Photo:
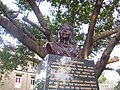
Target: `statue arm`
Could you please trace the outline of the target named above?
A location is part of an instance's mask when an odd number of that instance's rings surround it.
[[[55,54],[53,42],[48,42],[46,46],[46,47],[48,54]]]
[[[52,47],[50,41],[48,44],[47,42],[46,48],[48,53],[51,54],[52,53],[51,50],[52,52]]]

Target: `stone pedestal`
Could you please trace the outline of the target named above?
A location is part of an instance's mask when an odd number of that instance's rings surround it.
[[[92,60],[81,60],[77,58],[73,58],[64,56],[52,55],[47,55],[44,60],[39,66],[37,71],[38,71],[36,75],[36,86],[34,87],[38,88],[34,90],[99,90],[98,83],[96,78],[95,73],[94,61]]]

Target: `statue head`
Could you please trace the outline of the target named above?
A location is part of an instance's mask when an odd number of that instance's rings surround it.
[[[65,40],[70,41],[72,37],[72,33],[73,27],[69,24],[63,24],[65,25],[61,25],[59,28],[59,32],[58,33],[60,41],[61,40]]]

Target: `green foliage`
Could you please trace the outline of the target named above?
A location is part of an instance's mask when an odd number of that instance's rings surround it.
[[[118,90],[120,89],[120,81],[119,79],[117,86],[115,86],[115,88],[113,89]],[[120,68],[119,68],[115,71],[118,72],[119,76],[120,74]]]
[[[26,10],[31,11],[31,9],[27,1],[25,0],[15,0],[15,2],[14,2],[19,8],[21,12],[28,11]]]
[[[83,32],[83,28],[86,28],[81,26],[85,24],[87,25],[89,24],[90,18],[91,15],[94,9],[95,3],[94,1],[90,0],[48,0],[51,4],[54,9],[51,10],[51,16],[54,17],[51,23],[56,26],[58,27],[62,24],[68,22],[72,23],[74,28],[74,41],[72,42],[76,42],[79,43],[78,47],[82,48],[83,43],[86,37],[85,31],[86,33],[87,31],[88,30],[84,31]],[[111,1],[107,2],[103,2],[102,8],[98,17],[95,28],[95,33],[94,35],[100,34],[102,32],[112,30],[110,29],[116,26],[116,23],[114,21],[116,20],[113,14],[114,12],[117,8],[117,6],[116,6],[119,1],[120,0],[114,0],[113,2]],[[111,36],[110,36],[105,39],[103,39],[96,43],[96,46],[92,52],[93,53],[95,54],[103,48],[107,45],[111,38]]]
[[[98,18],[97,26],[95,27],[97,27],[96,32],[98,33],[102,31],[106,31],[111,30],[111,28],[116,24],[113,22],[115,19],[115,18],[113,14],[115,9],[118,8],[116,6],[119,0],[114,0],[116,1],[111,2],[110,1],[108,5],[106,2],[104,2],[103,7]],[[100,30],[100,31],[99,32],[99,30]]]
[[[105,74],[101,74],[101,75],[98,80],[99,83],[105,83],[106,79],[107,78],[103,75]]]
[[[24,46],[20,45],[21,46],[18,46],[14,48],[15,47],[12,47],[8,46],[10,47],[7,46],[1,49],[0,52],[0,70],[3,72],[15,70],[18,65],[22,66],[22,67],[26,65],[26,60],[30,60],[29,59],[33,60],[33,62],[35,62],[34,59],[35,61],[34,55],[35,57],[35,54]]]
[[[79,24],[80,26],[81,24],[82,23],[87,24],[89,19],[90,14],[93,9],[93,3],[92,1],[76,0],[72,1],[74,0],[48,0],[51,4],[52,6],[56,8],[52,13],[52,16],[53,14],[56,18],[56,22],[57,21],[61,24],[62,22],[62,24],[66,22],[70,22],[74,24],[75,26]]]
[[[41,31],[34,27],[30,25],[27,24],[23,26],[27,29],[25,30],[27,30],[34,36],[38,39],[39,43],[39,44],[44,45],[46,43],[46,39],[44,35]]]
[[[120,90],[120,80],[117,85],[118,86],[115,86],[114,90]]]
[[[35,89],[39,90],[43,90],[44,89],[45,79],[44,78],[40,80],[38,79],[35,83]]]
[[[118,72],[119,76],[120,74],[120,68],[119,68],[115,71]]]

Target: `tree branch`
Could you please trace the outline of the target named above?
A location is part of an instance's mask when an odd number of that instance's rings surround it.
[[[35,23],[31,21],[28,19],[26,18],[28,17],[23,17],[22,19],[26,22],[30,24],[38,29],[44,33],[45,32],[47,31],[42,27],[41,27]]]
[[[115,27],[117,28],[112,29],[114,30],[102,32],[99,34],[93,37],[93,42],[95,42],[101,39],[109,36],[116,33],[120,28],[120,27]]]
[[[105,38],[111,35],[116,33],[120,28],[120,27],[115,27],[117,28],[112,29],[114,30],[102,32],[99,34],[93,37],[93,44],[90,48],[90,50],[88,54],[90,54],[92,52],[93,48],[97,46],[97,43],[95,43],[101,41],[99,40]]]
[[[6,11],[6,9],[5,11],[3,7],[3,12],[4,12],[6,17],[18,28],[21,29],[22,29],[22,30],[25,34],[26,34],[31,38],[34,40],[35,40],[37,39],[26,30],[25,29],[26,28],[23,27],[17,24],[14,18],[11,17]],[[24,29],[23,29],[21,28],[24,28]]]
[[[82,51],[83,55],[82,54],[83,58],[82,56],[83,59],[88,59],[88,54],[89,56],[90,49],[93,43],[93,41],[94,29],[97,19],[98,15],[102,6],[102,4],[103,0],[96,0],[96,3],[95,8],[91,16],[88,30],[88,34],[85,41],[83,49],[83,53]]]
[[[107,62],[107,64],[113,63],[119,61],[119,58],[117,57],[113,57],[115,58],[110,58]]]
[[[35,14],[39,22],[44,29],[44,32],[43,32],[46,37],[48,41],[52,41],[53,38],[52,37],[49,26],[48,25],[41,12],[39,8],[36,4],[35,0],[27,0]]]
[[[108,45],[104,51],[102,55],[100,60],[100,64],[96,67],[96,73],[98,79],[99,77],[105,68],[107,63],[109,59],[109,57],[111,53],[115,46],[119,43],[120,39],[120,29],[119,29],[115,36],[113,38]]]
[[[47,53],[45,48],[40,46],[38,43],[37,39],[34,38],[34,39],[31,38],[25,33],[22,31],[26,31],[23,27],[21,31],[20,28],[15,25],[10,21],[5,18],[4,19],[1,15],[0,17],[0,26],[2,26],[4,28],[16,38],[21,42],[28,47],[42,58],[44,58],[44,57]]]

